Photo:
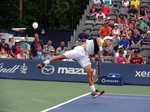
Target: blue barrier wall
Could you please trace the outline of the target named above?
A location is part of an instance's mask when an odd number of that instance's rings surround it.
[[[77,62],[59,61],[56,62],[46,66],[41,70],[39,70],[36,66],[37,64],[41,62],[42,61],[32,60],[24,60],[6,59],[0,59],[0,78],[20,79],[31,80],[39,80],[58,81],[68,81],[83,82],[87,82],[87,75]],[[100,76],[105,76],[109,74],[109,73],[120,74],[121,74],[122,78],[124,83],[129,84],[148,85],[150,85],[150,65],[140,65],[126,64],[100,63]],[[96,63],[92,63],[93,68],[95,64]]]

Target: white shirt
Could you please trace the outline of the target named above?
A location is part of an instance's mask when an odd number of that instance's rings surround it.
[[[92,40],[86,40],[86,51],[88,54],[89,55],[93,55],[94,53],[94,41]]]

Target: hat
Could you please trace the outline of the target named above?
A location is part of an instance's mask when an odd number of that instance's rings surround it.
[[[150,33],[150,31],[147,31],[147,34]]]
[[[97,5],[93,3],[92,6],[92,7]]]
[[[20,40],[18,39],[16,40],[14,41],[16,42],[20,42]]]
[[[108,36],[106,36],[102,39],[105,40],[112,40],[112,37]]]
[[[4,36],[3,35],[1,39],[4,40],[7,38]]]
[[[140,53],[140,50],[139,49],[135,49],[134,52],[135,53]]]
[[[119,49],[124,47],[122,46],[124,45],[119,45],[118,47]]]
[[[112,18],[108,17],[106,19],[108,20]]]
[[[50,51],[54,52],[56,50],[52,48]]]
[[[123,34],[120,36],[125,37],[126,37],[126,34]]]
[[[23,37],[22,36],[21,41],[25,41],[25,37]]]
[[[143,17],[139,17],[138,20],[144,19],[143,18]]]
[[[135,7],[134,3],[133,5],[132,3],[131,7]]]
[[[114,26],[119,26],[119,24],[115,23]]]
[[[12,36],[14,35],[11,35],[10,34],[9,39],[14,37]]]

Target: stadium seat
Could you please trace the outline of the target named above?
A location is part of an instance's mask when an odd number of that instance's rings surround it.
[[[141,55],[144,57],[150,57],[150,50],[143,50],[140,52],[140,56]]]
[[[85,25],[93,25],[94,27],[95,23],[94,20],[86,20],[85,23]]]
[[[150,50],[150,45],[142,45],[141,48],[141,50]]]
[[[134,44],[136,45],[132,44],[129,48],[131,50],[132,50],[136,49],[141,50],[140,47],[141,49],[141,45],[137,44],[139,45]]]
[[[99,30],[102,26],[103,25],[95,25],[93,28],[93,32],[95,30]]]
[[[103,56],[104,62],[107,63],[113,63],[114,61],[114,57],[110,56]]]
[[[99,30],[96,30],[92,31],[90,35],[91,37],[96,36],[98,37],[99,35]]]
[[[84,25],[83,27],[84,29],[92,31],[93,25]]]

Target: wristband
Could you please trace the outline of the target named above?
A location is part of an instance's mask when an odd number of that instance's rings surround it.
[[[49,64],[50,62],[51,61],[47,60],[43,62],[45,65]]]
[[[103,50],[102,46],[99,46],[99,50],[102,51]]]

